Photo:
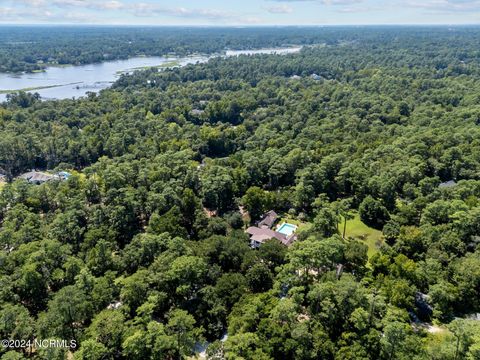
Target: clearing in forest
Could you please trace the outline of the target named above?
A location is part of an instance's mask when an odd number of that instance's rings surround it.
[[[378,251],[378,247],[383,240],[382,232],[368,226],[361,221],[358,213],[355,213],[353,219],[347,220],[346,233],[346,237],[348,237],[363,241],[369,248],[368,253],[369,259]],[[341,235],[343,232],[343,227],[344,225],[343,218],[339,225],[339,231]]]

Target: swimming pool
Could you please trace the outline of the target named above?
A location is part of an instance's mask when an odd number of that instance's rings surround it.
[[[289,236],[295,232],[297,228],[297,226],[292,224],[286,223],[282,223],[277,230],[277,232],[281,233],[287,236]]]

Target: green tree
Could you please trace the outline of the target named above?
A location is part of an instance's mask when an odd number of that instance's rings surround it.
[[[361,220],[366,224],[375,228],[381,229],[390,218],[389,214],[387,210],[380,201],[376,200],[372,196],[367,196],[362,202],[359,207],[359,212]]]
[[[266,212],[272,208],[274,200],[273,195],[269,192],[265,191],[258,187],[250,187],[242,198],[241,201],[242,204],[250,214],[251,220],[253,222],[259,220],[261,216]]]

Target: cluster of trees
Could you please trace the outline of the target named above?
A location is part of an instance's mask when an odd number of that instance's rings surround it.
[[[221,59],[177,69],[144,71],[120,78],[113,88],[78,100],[42,101],[37,96],[19,93],[0,106],[0,165],[8,180],[0,193],[0,339],[73,339],[80,345],[74,349],[0,349],[2,359],[64,359],[68,351],[76,359],[177,359],[192,356],[197,345],[208,341],[208,359],[478,359],[480,355],[480,322],[469,318],[480,311],[480,71],[473,36],[479,29],[428,29],[383,29],[339,30],[352,42],[313,48],[288,56],[263,55]],[[271,239],[258,250],[251,249],[243,227],[271,208],[303,221],[298,241],[288,248]],[[347,238],[341,229],[351,210],[357,210],[365,224],[383,231],[385,241],[369,259],[365,243]],[[74,174],[67,180],[35,185],[14,178],[25,170],[32,169],[68,169]],[[437,332],[430,333],[425,323],[438,323]],[[324,79],[309,78],[313,71]]]

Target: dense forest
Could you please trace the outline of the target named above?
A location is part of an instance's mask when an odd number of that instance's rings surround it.
[[[153,69],[122,76],[111,88],[76,100],[44,101],[26,92],[12,95],[0,107],[0,166],[5,177],[0,194],[0,339],[55,339],[76,340],[72,348],[0,348],[0,359],[185,359],[197,357],[200,344],[207,344],[207,359],[324,359],[328,360],[379,359],[439,360],[480,359],[480,28],[360,28],[301,30],[285,37],[276,30],[204,30],[185,38],[204,36],[206,40],[190,48],[178,39],[153,51],[206,51],[206,43],[214,52],[226,46],[252,47],[290,43],[323,43],[289,55],[261,55],[211,59],[208,63],[163,70]],[[298,239],[289,247],[273,238],[256,249],[252,249],[245,229],[269,209],[298,225]],[[69,180],[52,180],[39,185],[17,178],[30,169],[71,172]],[[344,229],[355,223],[382,235],[373,244],[363,236],[351,236]],[[43,52],[42,48],[17,47],[11,66],[26,69],[21,59],[28,51]],[[128,36],[125,29],[105,40],[99,48]],[[64,42],[67,49],[81,49],[84,43],[71,44],[66,33]],[[76,62],[93,61],[71,53]],[[130,36],[140,36],[145,30],[134,30]]]
[[[136,56],[154,56],[173,55],[182,56],[194,54],[210,54],[221,53],[228,49],[244,50],[293,45],[307,45],[329,43],[353,38],[354,34],[345,28],[339,28],[334,31],[317,28],[291,27],[265,28],[241,28],[169,27],[116,27],[100,26],[94,27],[0,26],[0,72],[29,72],[43,70],[47,65],[88,64],[110,60],[125,59]]]

